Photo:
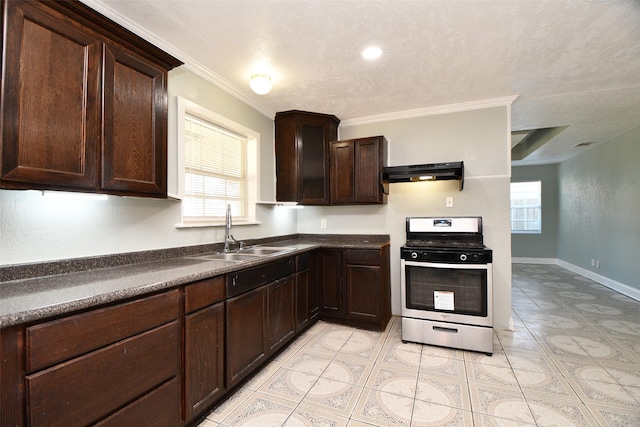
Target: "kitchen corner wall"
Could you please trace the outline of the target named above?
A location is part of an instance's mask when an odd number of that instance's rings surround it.
[[[0,265],[21,264],[26,263],[205,244],[223,241],[224,227],[177,229],[175,224],[180,222],[180,203],[168,200],[110,196],[107,201],[85,200],[62,200],[45,198],[39,191],[0,190]],[[273,120],[181,67],[169,72],[169,131],[168,135],[170,176],[175,176],[176,124],[176,96],[182,96],[260,133],[260,168],[261,186],[259,194],[262,200],[273,200],[275,192]],[[296,233],[296,210],[260,204],[257,209],[257,218],[262,224],[247,226],[234,226],[233,233],[237,239],[257,238]],[[170,181],[169,192],[176,192],[176,183]]]
[[[458,191],[458,181],[452,181],[391,184],[388,205],[317,207],[306,206],[298,212],[298,233],[354,233],[389,234],[391,238],[392,313],[398,316],[401,312],[399,247],[405,242],[405,218],[409,216],[483,216],[485,244],[493,250],[494,297],[494,326],[499,329],[511,329],[511,246],[510,223],[510,138],[509,107],[505,106],[356,125],[340,126],[340,139],[380,135],[384,135],[389,141],[389,166],[412,164],[465,161],[465,179],[463,192]],[[445,208],[445,199],[448,195],[454,198],[454,208]],[[320,229],[320,219],[326,219],[327,229]]]
[[[640,296],[640,265],[637,260],[640,247],[640,169],[637,164],[640,157],[640,126],[604,144],[591,148],[559,165],[559,221],[558,258],[570,268],[578,270],[588,277],[595,274],[594,279],[636,297]],[[591,265],[591,259],[600,263],[600,267]]]

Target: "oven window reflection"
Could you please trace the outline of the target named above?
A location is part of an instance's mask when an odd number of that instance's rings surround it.
[[[407,308],[413,309],[479,316],[487,316],[487,271],[470,269],[448,269],[424,267],[406,266],[406,302]]]

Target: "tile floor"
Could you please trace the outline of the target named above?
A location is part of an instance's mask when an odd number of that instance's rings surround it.
[[[512,300],[515,331],[495,331],[493,356],[432,346],[402,343],[400,319],[395,316],[383,334],[320,322],[294,341],[288,348],[207,417],[200,427],[245,426],[347,426],[351,427],[394,426],[640,426],[640,303],[557,266],[514,264]]]

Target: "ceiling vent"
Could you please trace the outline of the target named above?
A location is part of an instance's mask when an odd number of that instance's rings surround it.
[[[589,146],[593,144],[593,142],[582,142],[573,146],[573,148],[581,148]]]

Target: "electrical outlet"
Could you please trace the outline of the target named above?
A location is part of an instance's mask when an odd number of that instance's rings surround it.
[[[594,267],[595,265],[595,259],[591,259],[591,266]]]
[[[600,266],[600,260],[596,260],[596,268],[598,268],[599,270]]]
[[[452,208],[454,205],[453,201],[453,197],[449,196],[450,197],[446,197],[446,207],[448,208]]]
[[[327,227],[326,219],[322,218],[320,222],[320,228],[322,229],[326,229]]]

